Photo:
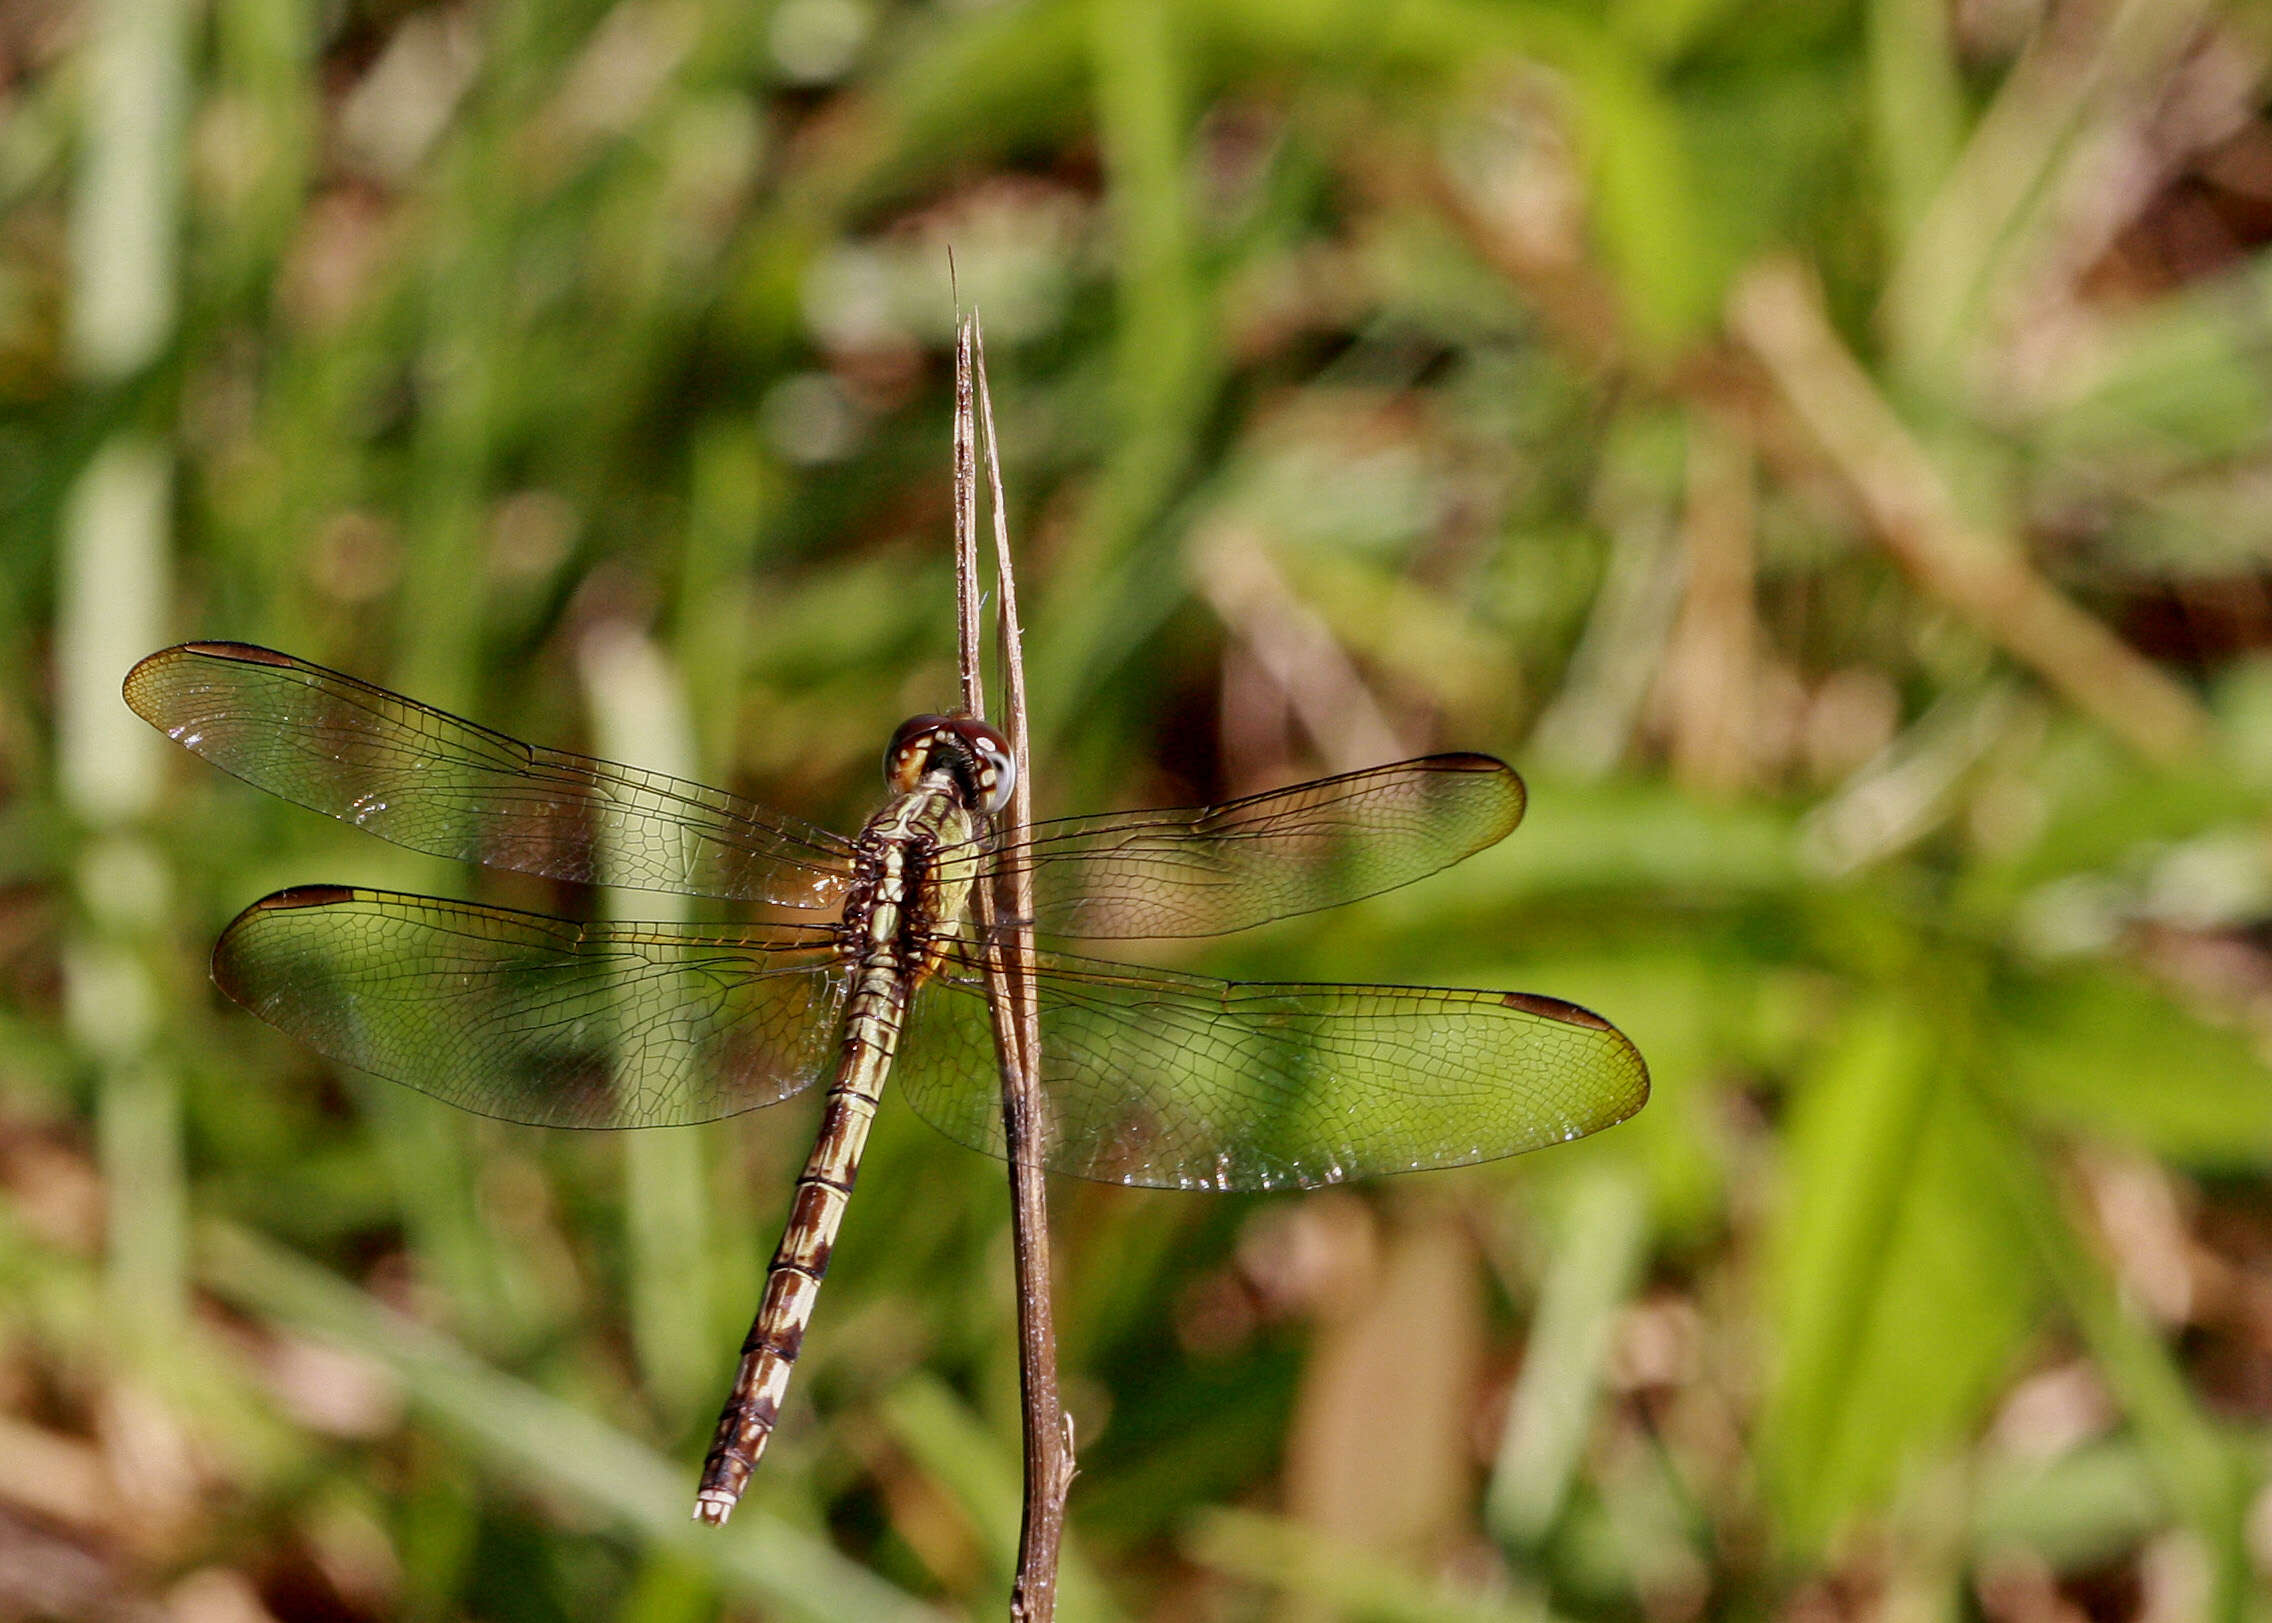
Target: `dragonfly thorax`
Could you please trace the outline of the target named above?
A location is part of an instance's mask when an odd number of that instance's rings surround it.
[[[994,795],[1005,792],[1010,760],[1005,749],[997,763],[987,749],[1001,747],[999,736],[980,722],[924,715],[901,726],[885,762],[894,795],[853,840],[851,870],[836,931],[842,956],[865,970],[883,970],[912,984],[935,967],[939,936],[964,918],[974,869],[969,862],[942,865],[937,859],[943,848],[965,846],[983,832],[985,812]]]
[[[952,776],[970,812],[991,816],[1005,808],[1015,784],[1015,762],[1003,734],[977,718],[928,715],[913,716],[897,729],[884,756],[884,772],[887,783],[896,793],[911,793],[928,773],[945,770]]]

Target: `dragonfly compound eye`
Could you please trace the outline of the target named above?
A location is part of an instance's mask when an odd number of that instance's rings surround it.
[[[967,750],[971,766],[969,781],[975,806],[989,815],[999,814],[1007,807],[1016,783],[1015,759],[1006,739],[992,727],[974,720],[964,719],[953,724]]]
[[[953,772],[967,793],[972,808],[992,816],[1006,806],[1015,783],[1014,761],[1008,743],[997,730],[974,718],[921,715],[904,722],[896,732],[884,757],[885,778],[894,791],[907,794],[917,787],[925,773],[944,767]]]
[[[910,718],[899,726],[886,749],[883,761],[884,777],[889,788],[898,793],[908,793],[915,789],[931,764],[931,758],[941,739],[955,724],[950,718],[926,713]]]

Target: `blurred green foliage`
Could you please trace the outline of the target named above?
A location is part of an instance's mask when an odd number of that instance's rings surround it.
[[[1528,3],[1142,0],[491,0],[478,4],[87,0],[0,10],[0,971],[0,1611],[94,1617],[138,1596],[239,1616],[992,1616],[1015,1544],[1016,1384],[1001,1172],[886,1107],[779,1437],[731,1530],[696,1536],[683,1506],[811,1120],[798,1106],[636,1144],[498,1127],[323,1066],[210,994],[201,965],[219,926],[264,890],[313,879],[614,908],[408,857],[175,760],[114,703],[129,660],[181,636],[268,642],[540,741],[634,755],[845,827],[864,815],[890,728],[953,694],[948,558],[949,256],[988,327],[1037,711],[1042,814],[1195,799],[1437,747],[1497,751],[1531,778],[1530,825],[1449,876],[1183,960],[1214,972],[1522,987],[1599,1007],[1651,1058],[1654,1103],[1601,1139],[1511,1163],[1313,1197],[1209,1199],[1060,1185],[1061,1325],[1081,1452],[1063,1614],[1070,1618],[2260,1617],[2272,1542],[2272,932],[2272,414],[2264,355],[2272,186],[2262,10],[2201,0]],[[611,688],[627,645],[661,676],[638,703]]]

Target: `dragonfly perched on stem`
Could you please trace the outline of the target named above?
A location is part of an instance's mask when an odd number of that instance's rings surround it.
[[[759,903],[806,921],[725,925],[581,922],[447,900],[330,885],[294,887],[252,904],[222,934],[212,974],[227,995],[320,1053],[494,1118],[545,1126],[615,1128],[694,1124],[769,1105],[828,1082],[822,1122],[700,1481],[696,1517],[722,1523],[747,1483],[778,1416],[888,1072],[917,1113],[955,1142],[1001,1156],[1004,1139],[972,886],[1011,868],[1031,878],[1037,934],[1098,940],[1211,936],[1369,896],[1443,869],[1510,833],[1525,808],[1520,778],[1490,756],[1445,753],[1206,806],[1041,821],[1016,845],[990,839],[988,823],[1011,789],[1012,757],[998,732],[972,717],[918,716],[900,727],[884,757],[891,799],[849,840],[716,789],[520,741],[347,676],[250,644],[200,642],[152,654],[125,681],[130,707],[185,747],[262,789],[427,854],[553,878]],[[1045,953],[1034,964],[1041,1014],[1041,1110],[1033,1157],[1044,1169],[1137,1186],[1228,1191],[1294,1188],[1489,1160],[1580,1137],[1629,1117],[1647,1100],[1648,1071],[1629,1040],[1578,1005],[1527,993],[1369,985],[1237,983]]]

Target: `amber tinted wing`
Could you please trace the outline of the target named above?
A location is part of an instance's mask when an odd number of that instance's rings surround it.
[[[1025,843],[990,858],[990,867],[1030,867],[1036,896],[1035,927],[1044,934],[1097,939],[1210,936],[1349,902],[1423,878],[1498,841],[1519,823],[1525,804],[1524,786],[1513,770],[1487,755],[1449,754],[1396,763],[1206,807],[1120,813],[1040,822]]]
[[[799,926],[730,931],[661,924],[579,924],[524,913],[371,890],[314,885],[280,892],[250,907],[229,926],[215,950],[212,972],[221,989],[256,1015],[324,1055],[482,1114],[534,1125],[596,1128],[671,1125],[707,1121],[777,1102],[804,1089],[831,1068],[847,981],[823,931]]]
[[[720,791],[651,772],[528,744],[336,672],[248,644],[196,643],[169,648],[140,662],[125,680],[125,700],[144,719],[219,767],[281,798],[357,825],[389,841],[429,854],[566,880],[832,909],[840,905],[851,849],[840,837]]]
[[[1142,1186],[1242,1190],[1316,1186],[1355,1178],[1488,1161],[1579,1137],[1630,1117],[1648,1099],[1648,1070],[1632,1044],[1598,1015],[1559,1000],[1526,994],[1370,985],[1232,983],[1045,954],[1038,979],[1041,1013],[1042,1166],[1087,1178]],[[916,995],[896,1075],[914,1109],[952,1140],[1000,1157],[1004,1149],[995,1058],[980,975],[966,947]]]

